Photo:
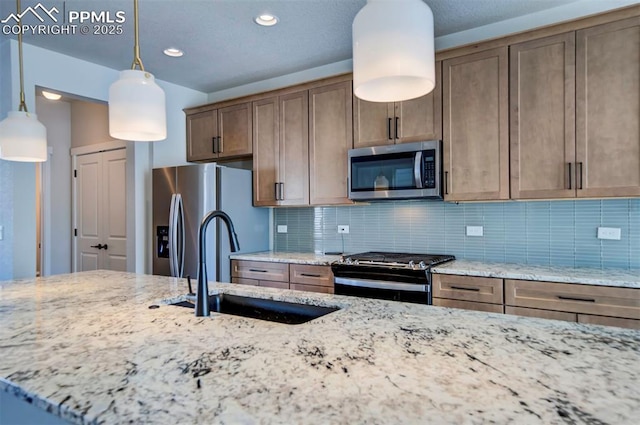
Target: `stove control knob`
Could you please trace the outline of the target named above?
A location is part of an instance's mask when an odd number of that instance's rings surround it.
[[[419,268],[424,270],[424,269],[428,268],[427,267],[424,261],[421,261],[419,264]]]
[[[343,262],[344,264],[345,260],[343,256],[341,256],[338,261],[338,262],[342,264]]]
[[[409,268],[414,269],[415,265],[414,261],[412,260],[410,260],[408,264]]]
[[[355,265],[359,265],[359,261],[357,259],[353,261],[354,266]]]
[[[345,260],[346,264],[350,265],[351,263],[352,265],[352,261],[350,257],[349,257]]]

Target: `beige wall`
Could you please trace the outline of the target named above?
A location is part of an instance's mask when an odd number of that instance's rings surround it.
[[[108,123],[108,109],[107,104],[82,101],[73,101],[71,104],[71,147],[74,148],[96,144],[116,140],[109,136]]]

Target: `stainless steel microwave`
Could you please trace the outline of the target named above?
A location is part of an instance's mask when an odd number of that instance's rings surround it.
[[[349,198],[353,200],[372,200],[425,198],[442,199],[441,177],[442,173],[442,143],[438,140],[353,149],[348,152],[349,166]]]

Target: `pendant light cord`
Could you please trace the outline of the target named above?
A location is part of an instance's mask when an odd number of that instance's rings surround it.
[[[19,64],[20,84],[20,98],[19,111],[28,112],[25,99],[24,87],[23,64],[23,56],[22,33],[21,29],[18,33]],[[16,0],[18,21],[18,27],[22,28],[21,23],[21,19],[20,15],[21,11],[21,0]]]
[[[134,0],[134,35],[135,39],[134,44],[134,59],[132,65],[132,69],[136,69],[136,66],[139,66],[141,71],[145,71],[144,66],[140,57],[139,35],[138,20],[139,20],[138,15],[138,0]]]

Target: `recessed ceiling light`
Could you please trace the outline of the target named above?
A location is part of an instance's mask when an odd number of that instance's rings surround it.
[[[183,56],[184,52],[182,50],[175,48],[168,48],[163,51],[165,55],[172,57],[179,57]]]
[[[257,24],[264,26],[272,26],[274,25],[278,22],[278,18],[276,16],[269,14],[261,14],[254,19]]]
[[[46,99],[53,100],[57,100],[61,99],[62,96],[59,94],[46,91],[45,92],[43,89],[42,94]]]

